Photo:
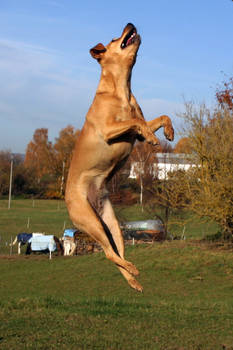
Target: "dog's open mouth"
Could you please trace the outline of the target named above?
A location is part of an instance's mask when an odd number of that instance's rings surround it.
[[[137,32],[135,27],[133,27],[130,31],[125,37],[122,43],[121,44],[121,48],[123,49],[134,43],[136,38],[137,38]]]

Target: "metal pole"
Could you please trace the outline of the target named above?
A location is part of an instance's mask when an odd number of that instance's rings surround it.
[[[61,197],[63,193],[64,181],[64,173],[65,167],[65,163],[63,160],[62,167],[62,171],[61,184],[60,191]]]
[[[30,225],[30,217],[28,217],[27,226],[28,229]]]
[[[12,240],[12,235],[11,237],[10,250],[10,255],[12,255],[12,247],[13,249]]]
[[[10,173],[10,177],[9,192],[8,207],[9,210],[11,206],[11,198],[12,186],[12,182],[13,166],[13,159],[11,159],[11,164]]]

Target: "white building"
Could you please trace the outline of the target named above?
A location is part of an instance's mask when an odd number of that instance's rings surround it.
[[[195,166],[191,160],[191,159],[190,155],[185,154],[181,153],[182,154],[170,153],[156,153],[157,161],[157,163],[154,163],[152,167],[151,171],[155,177],[158,176],[158,178],[162,180],[167,178],[167,174],[174,171],[181,170],[187,171],[190,167]],[[144,172],[143,167],[144,169],[144,165],[139,162],[132,162],[131,165],[130,171],[129,178],[137,178],[138,174]]]

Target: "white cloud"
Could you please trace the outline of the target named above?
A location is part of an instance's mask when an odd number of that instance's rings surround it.
[[[13,148],[13,151],[18,151],[17,147],[20,147],[20,151],[25,148],[28,142],[31,138],[35,129],[41,127],[48,127],[52,137],[58,136],[59,131],[68,124],[72,124],[76,127],[81,127],[86,113],[91,102],[92,96],[97,84],[89,76],[89,72],[77,66],[70,66],[68,70],[63,57],[60,53],[48,50],[42,47],[29,45],[21,42],[0,39],[0,94],[1,98],[0,103],[0,116],[1,126],[0,149],[5,148],[5,142],[9,143],[6,148]],[[4,135],[10,131],[14,122],[20,127],[17,146],[15,144],[15,139],[9,134],[9,141]]]
[[[62,55],[42,47],[31,46],[23,43],[6,40],[0,40],[0,72],[1,76],[0,87],[1,103],[0,108],[1,112],[11,112],[13,118],[14,110],[20,111],[24,113],[23,118],[33,118],[39,116],[39,112],[53,115],[59,120],[63,118],[61,114],[66,110],[71,110],[72,106],[82,110],[91,94],[93,84],[91,80],[89,81],[87,76],[82,70],[82,75],[80,76],[78,67],[76,67],[76,76],[67,70],[64,64]]]

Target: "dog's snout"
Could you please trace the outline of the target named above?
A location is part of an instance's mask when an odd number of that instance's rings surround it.
[[[133,24],[129,22],[126,26],[125,28],[133,29],[134,27],[136,29],[134,25],[135,24]]]

